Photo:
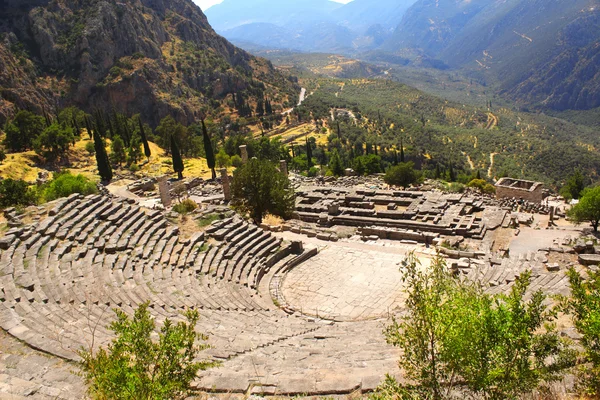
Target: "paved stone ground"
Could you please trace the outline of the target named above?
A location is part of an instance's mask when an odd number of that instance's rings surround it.
[[[304,314],[341,321],[362,320],[386,316],[403,305],[405,298],[403,291],[402,275],[399,270],[401,263],[408,251],[400,247],[391,252],[383,252],[361,248],[353,243],[342,243],[322,248],[319,254],[291,271],[286,276],[282,286],[283,295],[290,306]]]
[[[85,397],[85,387],[81,378],[74,373],[78,371],[75,365],[32,349],[12,337],[0,329],[0,399],[7,400],[18,400],[26,398],[44,400],[81,399]]]

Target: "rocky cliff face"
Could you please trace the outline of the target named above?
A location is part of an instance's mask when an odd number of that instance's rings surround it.
[[[140,113],[147,120],[156,123],[168,113],[184,123],[192,122],[205,112],[209,104],[214,108],[226,104],[227,96],[234,92],[252,98],[268,95],[277,104],[287,103],[298,89],[291,80],[278,73],[268,61],[254,57],[232,45],[213,31],[202,11],[189,0],[131,0],[124,2],[113,0],[68,0],[28,1],[5,0],[0,6],[0,68],[1,108],[6,116],[15,106],[37,109],[72,104],[88,109],[114,107],[127,114]]]

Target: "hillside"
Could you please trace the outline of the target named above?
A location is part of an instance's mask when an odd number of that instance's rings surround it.
[[[513,99],[524,105],[537,105],[560,109],[570,108],[583,109],[597,107],[600,103],[600,94],[598,86],[596,45],[600,39],[598,24],[599,2],[595,0],[576,0],[569,2],[557,0],[475,0],[471,1],[451,0],[420,0],[409,9],[390,40],[383,45],[383,49],[399,54],[424,55],[441,61],[452,67],[470,70],[476,76],[486,80],[504,90]],[[535,87],[532,93],[528,90]]]
[[[288,107],[290,95],[295,99],[299,89],[292,80],[282,75],[268,62],[237,48],[214,32],[201,10],[190,0],[135,0],[124,2],[101,0],[80,1],[76,0],[36,1],[4,0],[0,12],[0,123],[17,108],[28,108],[41,114],[66,105],[75,105],[87,110],[115,108],[129,115],[140,113],[145,120],[155,125],[165,115],[174,115],[181,123],[191,123],[210,108],[225,110],[232,93],[240,94],[249,100],[268,95],[278,107]]]

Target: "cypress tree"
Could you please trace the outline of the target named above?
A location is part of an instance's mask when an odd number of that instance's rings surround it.
[[[171,135],[171,152],[173,164],[174,171],[178,173],[178,178],[179,180],[183,179],[183,174],[184,166],[178,146],[174,135]]]
[[[110,165],[109,159],[104,145],[104,141],[96,130],[93,133],[95,152],[98,167],[98,171],[102,181],[109,182],[112,178],[112,169]]]
[[[91,141],[93,139],[92,130],[92,125],[88,117],[86,116],[85,118],[86,128],[88,135]]]
[[[151,152],[145,132],[141,119],[141,118],[138,119],[140,130],[140,135],[144,149],[144,153],[148,160],[149,160],[150,156],[151,156]]]
[[[341,133],[339,121],[337,121],[337,135],[338,139],[341,139]]]
[[[405,158],[403,146],[403,141],[401,137],[400,148],[400,162],[403,163],[405,162]]]
[[[206,127],[204,119],[201,120],[202,126],[203,136],[203,140],[207,163],[212,172],[212,179],[215,180],[216,178],[216,172],[215,170],[216,162],[211,140]]]
[[[312,149],[309,141],[306,138],[306,147],[307,161],[307,165],[308,169],[312,168],[313,167],[312,158]]]
[[[395,150],[394,149],[393,165],[398,165],[398,152]]]

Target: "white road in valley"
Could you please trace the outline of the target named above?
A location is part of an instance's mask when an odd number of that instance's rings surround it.
[[[298,105],[299,106],[302,104],[306,97],[306,89],[304,88],[302,88],[300,93]],[[291,109],[286,110],[281,114],[285,116],[293,112],[294,108],[289,108]]]

